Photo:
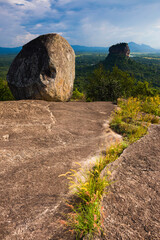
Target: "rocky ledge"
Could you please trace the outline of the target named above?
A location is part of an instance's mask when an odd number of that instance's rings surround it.
[[[113,104],[105,102],[83,103],[68,102],[62,103],[29,100],[25,101],[0,102],[0,178],[0,239],[7,240],[33,240],[64,239],[72,239],[71,234],[65,235],[63,231],[63,227],[59,221],[64,215],[65,210],[64,208],[66,200],[68,196],[68,184],[65,178],[58,178],[59,175],[67,172],[71,168],[76,169],[77,164],[74,162],[84,163],[99,152],[102,145],[106,146],[105,140],[107,135],[107,141],[111,142],[116,139],[104,125],[111,112],[115,107]]]
[[[110,166],[112,170],[112,179],[114,183],[109,190],[109,194],[104,199],[103,203],[105,215],[105,220],[104,224],[105,230],[105,238],[100,239],[119,240],[121,239],[126,240],[143,240],[141,239],[150,240],[158,240],[160,235],[160,211],[159,213],[160,205],[160,125],[150,126],[148,134],[138,141],[127,148],[119,159],[118,159]]]

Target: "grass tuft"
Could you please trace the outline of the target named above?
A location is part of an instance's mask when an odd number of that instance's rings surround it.
[[[118,158],[123,151],[128,145],[124,141],[115,145],[112,145],[106,152],[106,157],[100,157],[96,162],[93,168],[82,173],[80,177],[78,177],[78,170],[76,173],[74,170],[74,174],[67,172],[67,178],[70,183],[70,189],[74,189],[74,196],[76,197],[76,201],[67,205],[72,211],[68,216],[67,224],[76,234],[76,239],[80,239],[87,235],[87,239],[92,239],[93,235],[96,234],[101,235],[104,218],[103,207],[102,209],[101,203],[105,190],[111,183],[110,177],[112,172],[106,170],[105,176],[102,177],[101,174],[102,170],[106,167],[107,164],[113,161]],[[62,174],[59,176],[66,176],[66,174]],[[81,165],[79,171],[81,171]],[[73,171],[72,169],[69,171]]]

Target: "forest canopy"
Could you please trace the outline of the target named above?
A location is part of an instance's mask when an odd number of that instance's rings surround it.
[[[111,61],[106,64],[106,58],[107,54],[103,53],[86,53],[76,55],[76,77],[74,85],[73,100],[102,101],[116,101],[117,98],[121,97],[138,96],[136,95],[148,96],[152,96],[160,93],[160,56],[156,54],[146,55],[137,55],[129,59],[120,57],[114,61],[114,59],[110,59]],[[7,84],[6,77],[9,67],[15,56],[16,55],[0,55],[0,100],[2,101],[11,100],[15,100]]]
[[[91,101],[115,101],[119,98],[122,97],[127,98],[131,96],[153,96],[157,94],[158,94],[158,90],[155,89],[151,87],[147,81],[142,82],[140,81],[137,82],[135,78],[131,75],[128,73],[121,70],[116,66],[114,66],[112,71],[106,71],[103,66],[104,65],[101,65],[94,70],[92,74],[88,77],[88,80],[86,88],[86,92],[87,98]]]

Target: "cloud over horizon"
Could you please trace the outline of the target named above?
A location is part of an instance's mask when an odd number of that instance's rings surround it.
[[[125,0],[121,1],[117,0],[80,0],[82,1],[74,0],[0,0],[0,46],[5,47],[14,47],[24,45],[25,43],[42,34],[56,32],[60,34],[68,40],[70,44],[84,45],[89,46],[109,46],[118,42],[128,42],[133,41],[140,44],[141,43],[147,44],[155,48],[160,48],[160,43],[159,39],[160,35],[160,15],[159,17],[160,4],[159,0]]]

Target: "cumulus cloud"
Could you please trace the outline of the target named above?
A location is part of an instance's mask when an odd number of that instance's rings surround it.
[[[41,34],[45,34],[51,32],[61,33],[71,44],[75,44],[93,46],[108,46],[117,42],[126,41],[134,41],[138,43],[145,43],[155,47],[160,48],[159,38],[160,30],[160,21],[159,14],[160,4],[159,0],[121,0],[83,0],[79,1],[75,0],[0,0],[0,29],[1,35],[0,42],[0,46],[15,46],[22,45],[33,38]]]
[[[160,45],[157,36],[158,38],[159,33],[153,28],[153,26],[159,17],[159,13],[160,3],[158,2],[153,4],[149,3],[144,5],[140,0],[138,4],[131,8],[127,8],[127,6],[120,8],[119,6],[115,5],[111,7],[107,7],[103,6],[103,10],[101,7],[94,9],[82,9],[80,12],[81,18],[76,17],[76,13],[71,13],[74,17],[77,24],[75,25],[78,27],[73,29],[73,34],[70,30],[68,33],[74,44],[80,44],[94,46],[108,46],[115,43],[125,41],[127,42],[134,41],[138,43],[145,43],[158,48]],[[77,36],[76,39],[73,36],[74,33]],[[129,4],[134,3],[131,0]]]
[[[17,35],[13,41],[13,43],[12,41],[13,45],[17,45],[20,46],[25,44],[35,38],[39,36],[37,34],[33,34],[26,32],[26,33],[21,34],[23,35]]]
[[[109,22],[105,21],[89,21],[91,20],[87,18],[82,20],[81,31],[85,37],[85,39],[84,40],[86,45],[97,46],[95,45],[104,46],[104,45],[108,46],[112,44],[117,43],[117,37],[118,35],[118,40],[119,42],[124,41],[124,40],[128,35],[128,34],[131,30],[131,28],[123,27],[121,28]]]
[[[0,46],[9,47],[20,46],[31,40],[36,37],[40,34],[43,34],[42,26],[43,26],[41,22],[39,21],[43,21],[50,12],[55,15],[56,15],[57,11],[51,8],[50,0],[34,0],[30,1],[24,0],[0,0],[0,13],[1,11],[0,20],[0,28],[2,29],[3,33],[0,40]],[[40,33],[39,34],[38,29],[42,29]]]

